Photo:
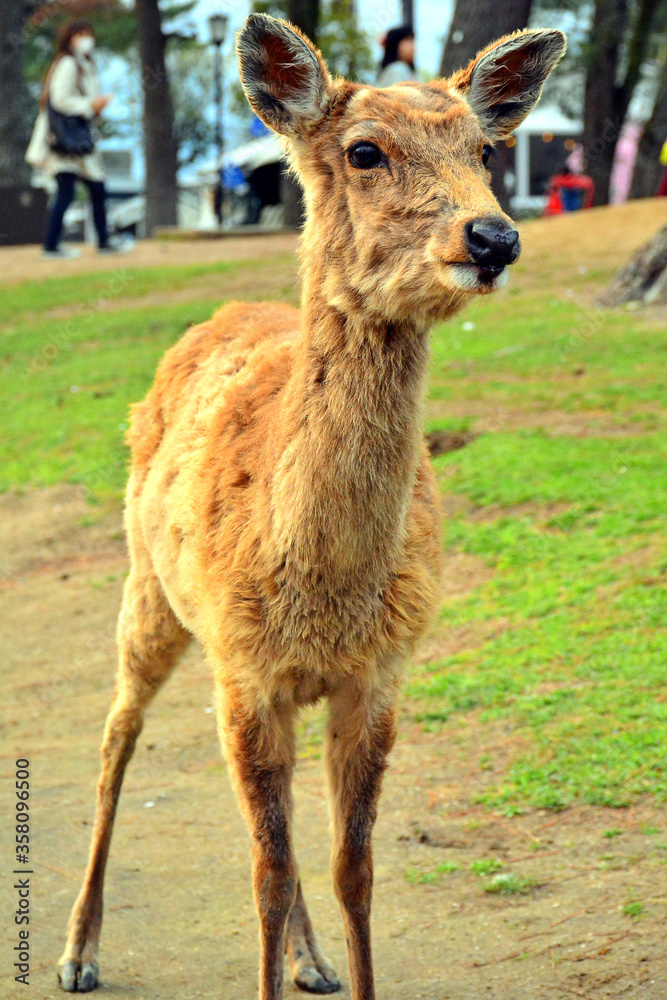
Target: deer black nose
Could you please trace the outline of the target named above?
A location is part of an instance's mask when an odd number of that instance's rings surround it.
[[[492,216],[485,218],[477,219],[467,223],[465,229],[469,252],[474,263],[482,267],[501,268],[514,262],[518,257],[521,251],[518,231],[510,226],[504,219]]]

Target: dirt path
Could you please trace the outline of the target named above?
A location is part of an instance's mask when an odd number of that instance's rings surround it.
[[[413,726],[406,710],[386,781],[375,840],[376,876],[374,923],[378,1000],[572,1000],[665,1000],[667,975],[663,930],[667,904],[665,833],[647,838],[647,826],[664,827],[664,817],[647,805],[628,810],[581,809],[504,818],[471,805],[489,776],[478,764],[484,752],[501,761],[520,737],[499,723],[492,745],[479,746],[473,715],[435,736]],[[2,816],[13,813],[13,769],[18,755],[32,759],[31,823],[33,852],[30,998],[57,998],[54,965],[61,951],[65,924],[84,868],[92,819],[100,737],[113,686],[115,622],[126,561],[118,513],[91,522],[91,510],[74,487],[0,498],[0,630],[4,657],[2,677]],[[101,960],[104,994],[136,1000],[159,998],[239,1000],[256,996],[256,923],[250,889],[247,837],[217,747],[209,672],[198,650],[191,650],[152,708],[125,783],[109,869]],[[296,776],[297,846],[306,894],[323,944],[347,985],[342,929],[328,876],[329,833],[322,764],[310,751],[299,763]],[[506,870],[536,883],[529,894],[505,897],[483,892],[484,880],[469,870],[473,860],[499,858]],[[11,980],[13,935],[5,933],[0,998],[29,995]],[[429,884],[408,879],[452,861],[461,867]],[[471,567],[455,559],[449,573],[451,586],[468,584]],[[12,830],[3,822],[0,849],[7,869],[12,859]],[[8,874],[2,882],[3,913],[12,914],[16,904]],[[641,900],[645,910],[638,920],[622,912],[631,900]],[[288,982],[286,997],[298,995]]]

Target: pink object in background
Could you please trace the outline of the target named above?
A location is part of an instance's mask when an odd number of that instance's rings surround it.
[[[642,129],[640,124],[633,122],[626,122],[621,131],[616,147],[614,161],[610,181],[610,204],[616,204],[623,203],[628,199],[637,152]]]
[[[584,168],[583,146],[579,141],[565,161],[566,164],[573,173],[578,174],[583,173]]]

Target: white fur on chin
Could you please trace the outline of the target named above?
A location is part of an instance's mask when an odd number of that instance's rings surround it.
[[[507,284],[509,277],[507,266],[491,281],[482,281],[479,276],[479,272],[477,268],[468,264],[452,264],[448,266],[448,275],[453,284],[459,289],[467,292],[480,293],[486,293],[500,289]]]

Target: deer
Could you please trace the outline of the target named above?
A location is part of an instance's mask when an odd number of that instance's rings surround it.
[[[294,725],[301,707],[327,699],[325,755],[332,830],[331,874],[345,929],[351,1000],[374,1000],[370,921],[373,876],[372,837],[381,785],[396,732],[396,710],[402,672],[438,608],[442,571],[439,492],[422,433],[431,326],[456,314],[467,302],[500,289],[520,252],[519,233],[492,193],[488,165],[494,144],[509,136],[539,99],[545,79],[565,52],[565,36],[557,30],[526,30],[502,37],[447,80],[408,81],[383,89],[331,77],[320,52],[295,26],[267,15],[251,14],[237,36],[240,79],[252,109],[281,139],[304,190],[306,214],[301,240],[301,311],[281,303],[231,302],[188,331],[164,356],[145,400],[133,406],[128,437],[132,457],[124,514],[130,561],[118,624],[119,663],[113,703],[106,722],[90,854],[82,887],[72,911],[57,977],[66,992],[90,992],[99,984],[98,945],[102,921],[104,876],[121,785],[149,704],[194,636],[202,646],[213,672],[217,723],[223,755],[250,833],[252,885],[259,920],[260,1000],[281,1000],[286,953],[295,986],[323,995],[340,989],[339,978],[318,943],[307,909],[292,844],[291,782],[296,758]]]

